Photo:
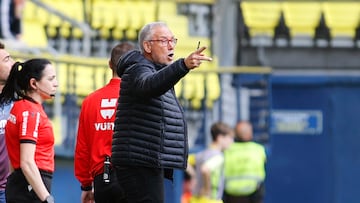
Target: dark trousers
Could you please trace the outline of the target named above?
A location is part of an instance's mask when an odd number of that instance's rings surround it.
[[[125,167],[120,167],[116,168],[116,172],[119,184],[124,190],[125,196],[128,203],[164,203],[164,170],[162,169],[142,167],[127,166]]]
[[[257,190],[253,193],[247,196],[235,196],[228,194],[225,191],[224,194],[223,199],[224,203],[263,203],[264,195],[265,191],[264,184],[262,183]]]
[[[5,193],[6,191],[6,202],[9,203],[40,203],[42,202],[38,197],[34,191],[29,185],[24,175],[20,169],[17,169],[9,176],[7,181],[6,188]],[[46,187],[49,192],[51,191],[51,186],[52,174],[46,172],[40,171],[41,177]]]
[[[97,175],[94,179],[94,194],[95,202],[98,203],[126,203],[126,199],[124,197],[124,193],[117,180],[115,169],[111,171],[110,179],[110,183],[104,183],[103,178],[103,174]]]

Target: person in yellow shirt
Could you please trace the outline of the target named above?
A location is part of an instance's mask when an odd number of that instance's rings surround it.
[[[263,203],[264,191],[265,167],[266,157],[265,150],[263,146],[257,143],[253,142],[253,129],[251,124],[246,121],[239,121],[235,128],[235,142],[227,149],[225,151],[224,171],[225,175],[224,203]]]
[[[223,169],[224,159],[223,152],[226,148],[230,146],[233,141],[233,129],[226,124],[221,122],[216,122],[211,126],[211,130],[212,142],[208,148],[202,151],[198,152],[195,156],[195,171],[196,185],[193,193],[193,197],[191,203],[214,203],[218,203],[222,202],[222,198],[224,186],[224,178]]]

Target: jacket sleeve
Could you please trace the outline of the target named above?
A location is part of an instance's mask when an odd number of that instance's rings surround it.
[[[85,99],[84,101],[81,110],[79,118],[79,122],[77,135],[77,139],[75,151],[74,162],[74,166],[75,176],[81,184],[82,189],[83,188],[88,188],[92,186],[93,179],[89,171],[90,171],[90,155],[91,155],[89,146],[90,142],[87,135],[89,135],[88,131],[89,127],[87,127],[85,123],[85,119],[86,117],[85,112],[87,112],[86,105],[87,103]]]
[[[189,72],[189,71],[186,67],[183,59],[179,59],[170,65],[164,67],[158,71],[153,71],[156,69],[151,67],[152,64],[146,64],[144,68],[144,64],[135,65],[130,71],[130,76],[133,83],[133,88],[134,92],[132,92],[138,96],[152,97],[150,96],[159,96],[163,94],[169,90],[174,87],[175,84]]]

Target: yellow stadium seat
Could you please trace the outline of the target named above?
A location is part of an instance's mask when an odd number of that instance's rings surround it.
[[[129,6],[131,5],[126,1],[120,1],[112,3],[117,14],[116,16],[115,14],[115,26],[113,30],[112,31],[112,36],[116,39],[120,40],[124,38],[124,33],[128,28],[130,24],[130,17],[129,12],[132,12],[131,8]]]
[[[72,4],[74,6],[70,7],[72,8],[72,13],[74,13],[75,14],[69,16],[80,23],[84,23],[85,22],[85,18],[84,17],[83,12],[78,12],[79,8],[80,9],[84,10],[83,5],[80,3],[76,4],[76,6]],[[76,27],[72,29],[72,37],[77,38],[82,38],[84,33],[83,32],[80,28]]]
[[[249,33],[251,37],[258,36],[265,36],[274,37],[274,29],[278,22],[280,18],[281,4],[280,2],[275,2],[265,1],[261,2],[257,1],[242,1],[240,4],[242,10],[245,23],[249,28]]]
[[[197,49],[198,44],[200,41],[200,47],[205,46],[208,48],[203,51],[203,55],[204,54],[208,56],[211,56],[211,40],[207,37],[201,37],[185,36],[181,36],[174,32],[174,35],[178,38],[178,42],[176,48],[176,50],[180,50],[179,49],[188,51],[187,52],[187,54],[189,54]]]
[[[133,40],[137,39],[138,31],[146,24],[150,22],[156,21],[156,2],[154,1],[142,0],[138,0],[136,1],[128,1],[122,2],[122,5],[124,5],[124,9],[127,11],[129,22],[129,26],[127,27],[126,34],[127,38]]]
[[[55,26],[60,28],[60,36],[66,38],[70,37],[70,27],[71,27],[70,23],[67,22],[61,19],[60,17],[56,16],[54,20],[56,22],[54,23],[59,23],[59,24]],[[57,1],[53,1],[51,4],[52,7],[61,12],[61,13],[70,17],[68,14],[71,13],[72,9],[70,5],[69,7],[68,5],[64,0],[63,2]],[[70,11],[65,11],[66,6],[68,6],[68,10]],[[80,13],[79,11],[78,13]],[[56,19],[57,18],[59,19]]]
[[[116,20],[116,16],[121,14],[117,12],[116,8],[119,3],[116,1],[104,1],[101,6],[100,9],[102,9],[102,16],[101,27],[106,29],[110,29],[115,27],[117,23]]]
[[[157,16],[156,16],[158,20],[162,20],[162,21],[170,17],[178,15],[177,14],[177,6],[176,2],[172,1],[162,1],[158,3],[158,11]]]
[[[201,107],[201,103],[204,98],[204,75],[199,73],[189,73],[183,80],[183,90],[182,94],[184,99],[190,101],[191,107],[194,109],[198,109]]]
[[[315,29],[318,25],[320,21],[321,13],[321,2],[293,1],[288,1],[283,3],[283,11],[285,19],[286,25],[290,28],[290,37],[304,36],[313,38],[315,33]]]
[[[50,15],[47,23],[47,29],[46,27],[48,35],[53,38],[57,36],[58,33],[57,28],[59,28],[62,23],[62,19],[59,17],[55,15]]]
[[[39,16],[38,11],[42,14],[44,14],[35,4],[30,1],[26,3],[24,9],[22,21],[23,23],[22,39],[26,45],[33,47],[40,48],[46,48],[48,44],[48,41],[44,27],[44,22],[43,18],[47,19],[47,16]]]
[[[103,18],[103,11],[105,8],[106,7],[101,4],[101,1],[96,1],[92,4],[91,15],[91,19],[90,24],[93,29],[99,29],[103,26],[102,25],[104,19]],[[109,19],[110,21],[112,20],[110,19]]]
[[[55,145],[60,145],[62,143],[61,126],[62,126],[61,123],[61,117],[57,116],[59,117],[53,117],[55,118],[51,119],[52,124],[55,138]]]
[[[333,37],[343,37],[354,38],[355,36],[356,27],[358,26],[359,22],[360,7],[360,3],[355,1],[351,2],[343,2],[337,1],[339,2],[323,2],[322,5],[326,24],[329,26],[331,35]]]
[[[195,88],[194,84],[196,83],[196,74],[189,74],[184,78],[183,79],[183,98],[190,101],[194,97],[195,93]]]
[[[83,5],[81,1],[75,1],[70,4],[66,1],[58,1],[54,6],[65,15],[73,20],[77,21],[78,22],[85,22],[84,17],[84,13],[78,11],[83,11],[84,9]],[[71,36],[77,38],[81,38],[83,35],[81,29],[77,28],[71,28],[73,27],[70,22],[66,21],[64,21],[60,26],[60,33],[62,37],[67,38]]]
[[[114,0],[110,0],[108,1],[96,1],[93,3],[91,16],[92,14],[91,25],[92,28],[100,31],[100,36],[105,39],[109,38],[111,29],[115,28],[117,23],[117,15],[121,14],[117,11],[119,2]]]
[[[53,14],[49,13],[48,12],[47,10],[42,11],[48,13],[48,16],[44,18],[44,17],[41,18],[46,19],[46,23],[45,21],[46,27],[46,31],[48,35],[50,38],[54,38],[56,37],[58,33],[57,28],[60,27],[63,21],[61,18]],[[57,9],[55,5],[53,3],[57,1],[49,0],[42,0],[42,2],[51,7],[55,9]],[[28,2],[30,2],[29,0]]]
[[[48,11],[41,7],[37,7],[36,14],[36,19],[44,25],[44,26],[48,24],[49,20],[49,19],[52,14],[48,12]]]
[[[112,73],[110,69],[107,65],[107,60],[102,58],[87,58],[87,64],[82,64],[85,58],[81,57],[76,57],[69,55],[63,55],[58,59],[65,62],[59,62],[55,63],[56,68],[57,72],[57,77],[59,85],[58,90],[62,95],[73,94],[77,94],[78,98],[82,98],[86,96],[93,91],[102,87],[109,82],[110,78],[112,77]]]
[[[212,108],[214,101],[218,99],[220,95],[220,84],[218,74],[213,72],[208,73],[190,73],[179,82],[176,87],[176,90],[178,97],[183,98],[191,103],[191,108],[198,109],[202,106],[202,102],[205,98],[205,103],[208,108]],[[203,62],[199,68],[200,71],[207,70],[211,70],[216,68],[217,60],[216,59],[212,62]],[[185,57],[196,49],[194,48],[191,50],[177,49],[176,52],[177,58]],[[206,91],[206,97],[204,96]]]
[[[206,98],[205,104],[208,109],[211,109],[213,106],[214,102],[218,99],[219,99],[221,93],[220,80],[218,74],[214,72],[210,72],[205,75],[206,97],[205,100]],[[210,71],[216,69],[217,69],[218,60],[217,57],[213,57],[213,61],[202,65],[206,65],[206,69]]]
[[[76,38],[80,38],[83,36],[83,32],[78,28],[71,26],[71,24],[57,15],[49,13],[49,12],[43,9],[43,13],[48,13],[48,17],[42,15],[38,13],[42,19],[44,19],[47,26],[47,32],[49,36],[53,38],[60,34],[62,37],[67,38],[71,36]],[[84,9],[83,2],[80,0],[68,1],[70,0],[43,0],[41,1],[56,10],[60,12],[64,15],[70,18],[79,22],[85,22],[84,17]],[[57,29],[59,28],[59,33],[58,33]]]
[[[167,18],[159,19],[160,21],[164,21],[169,27],[175,36],[180,40],[182,40],[182,42],[185,42],[185,40],[180,39],[182,38],[186,39],[189,35],[188,20],[186,16],[168,16]]]
[[[55,38],[57,35],[58,34],[57,27],[53,26],[53,24],[52,23],[48,23],[50,24],[46,27],[46,31],[49,37],[51,38]],[[50,19],[53,19],[58,17],[55,17],[51,16]],[[55,20],[49,20],[49,22],[53,21],[57,21]],[[60,19],[59,17],[58,19]]]
[[[145,24],[156,21],[156,1],[142,0],[143,1],[138,1],[138,3],[141,13],[142,11],[143,19],[143,24]]]
[[[39,7],[30,1],[27,1],[25,5],[22,18],[23,22],[37,22],[35,23],[40,24],[44,27],[47,24],[50,14],[44,9],[40,7]]]
[[[206,102],[205,104],[208,109],[211,109],[213,106],[214,102],[218,99],[219,99],[221,91],[220,87],[220,83],[218,75],[215,73],[208,73],[206,76]]]
[[[36,16],[37,8],[35,4],[30,1],[26,2],[23,12],[22,19],[25,20],[36,20]]]
[[[196,109],[200,109],[202,105],[202,101],[205,97],[205,86],[204,81],[205,83],[205,78],[204,74],[194,74],[194,78],[195,78],[192,85],[194,86],[194,94],[192,99],[190,100],[192,108]]]
[[[92,67],[81,65],[77,65],[73,64],[72,66],[72,70],[74,74],[75,79],[74,83],[75,87],[75,93],[80,97],[84,97],[96,89],[95,75],[96,73],[94,68]]]
[[[67,64],[63,63],[56,63],[57,76],[58,84],[58,91],[63,95],[72,93],[70,89],[69,88],[69,81],[71,81],[72,76],[69,71],[68,66]]]
[[[93,67],[93,68],[95,72],[95,76],[94,74],[95,80],[95,89],[98,89],[102,87],[108,83],[111,77],[111,73],[112,73],[110,68],[106,66],[107,67],[103,66],[104,67]]]
[[[108,12],[104,11],[102,18],[103,18],[100,30],[100,36],[105,39],[108,39],[110,37],[111,31],[115,26],[115,14],[111,12]]]
[[[31,20],[23,20],[23,29],[22,40],[26,45],[31,47],[43,49],[47,49],[48,45],[48,41],[44,27],[40,22]]]

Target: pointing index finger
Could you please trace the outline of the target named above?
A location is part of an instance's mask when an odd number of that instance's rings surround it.
[[[202,52],[208,47],[204,46],[200,48],[195,51],[195,54],[197,54],[201,56],[197,59],[204,61],[212,61],[212,58],[210,57],[205,56],[200,52]]]
[[[194,52],[198,54],[199,54],[207,48],[204,46],[200,48],[199,48]]]

